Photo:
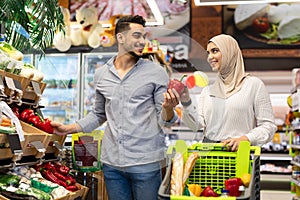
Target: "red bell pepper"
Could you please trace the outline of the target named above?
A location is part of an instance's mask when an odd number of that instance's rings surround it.
[[[233,196],[238,197],[241,195],[239,189],[239,188],[242,184],[242,182],[240,178],[231,178],[226,180],[225,181],[225,189],[229,190],[229,196]]]
[[[35,115],[33,110],[28,108],[28,109],[23,110],[20,115],[20,119],[24,121],[24,122],[28,122],[28,119],[33,116]]]
[[[219,195],[215,192],[214,191],[210,186],[206,186],[203,191],[202,190],[201,196],[208,197],[218,197]]]
[[[51,120],[47,118],[46,119],[42,119],[42,120],[39,126],[40,129],[50,134],[53,134],[54,132],[54,130],[52,126],[51,125]]]
[[[29,117],[27,121],[30,125],[31,124],[36,127],[40,127],[39,126],[41,122],[40,117],[35,115],[30,117]]]

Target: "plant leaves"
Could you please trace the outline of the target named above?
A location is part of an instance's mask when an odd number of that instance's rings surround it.
[[[51,47],[53,42],[54,34],[57,30],[62,30],[64,25],[63,15],[59,6],[57,0],[0,0],[0,23],[5,25],[1,27],[1,33],[5,32],[6,37],[6,41],[20,51],[25,52],[32,48],[44,51],[47,47]]]

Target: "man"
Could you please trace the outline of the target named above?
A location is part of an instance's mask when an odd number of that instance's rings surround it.
[[[101,161],[103,165],[103,170],[108,196],[110,200],[152,200],[157,199],[158,193],[158,189],[161,183],[161,168],[160,164],[164,157],[165,146],[164,141],[164,135],[161,125],[170,125],[175,121],[177,117],[173,110],[173,105],[165,103],[162,110],[163,95],[167,90],[167,86],[169,81],[169,77],[162,67],[150,61],[141,58],[145,43],[146,37],[146,33],[144,29],[145,21],[141,16],[127,16],[118,20],[115,31],[115,36],[118,43],[118,54],[107,62],[104,66],[99,68],[95,73],[94,78],[96,89],[96,96],[94,108],[86,117],[73,124],[65,125],[55,122],[51,122],[56,134],[61,135],[70,134],[76,132],[90,132],[105,122],[107,122],[101,148]]]

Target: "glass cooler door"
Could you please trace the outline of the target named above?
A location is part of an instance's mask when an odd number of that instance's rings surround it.
[[[80,90],[80,85],[78,81],[80,73],[80,53],[72,54],[63,54],[46,54],[44,58],[36,57],[36,67],[44,73],[44,81],[47,85],[42,95],[41,101],[40,105],[46,107],[41,109],[44,116],[54,121],[57,121],[65,124],[69,124],[74,122],[78,119],[79,115],[79,98]]]

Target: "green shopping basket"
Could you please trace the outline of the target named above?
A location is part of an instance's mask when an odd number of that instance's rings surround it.
[[[159,199],[164,200],[164,199],[179,200],[195,200],[222,199],[230,200],[239,199],[260,200],[260,147],[254,146],[250,146],[250,143],[245,141],[241,142],[239,146],[238,151],[234,152],[228,151],[222,147],[222,143],[197,143],[187,148],[185,141],[177,140],[176,145],[168,147],[167,156],[168,165],[164,179],[159,189],[158,194]],[[170,195],[170,187],[172,168],[172,159],[176,152],[182,152],[185,161],[192,152],[198,152],[198,158],[186,183],[193,184],[191,183],[198,184],[203,188],[210,185],[219,195],[224,187],[224,183],[227,179],[240,176],[246,173],[251,173],[251,179],[250,183],[241,196],[237,197],[206,197],[184,196],[178,196]]]

